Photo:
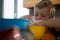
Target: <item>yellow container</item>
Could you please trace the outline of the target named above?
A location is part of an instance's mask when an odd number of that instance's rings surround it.
[[[40,39],[44,36],[46,28],[45,26],[34,25],[30,25],[29,29],[33,34],[33,38],[36,39]]]

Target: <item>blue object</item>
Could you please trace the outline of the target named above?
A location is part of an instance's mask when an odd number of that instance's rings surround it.
[[[23,19],[0,19],[0,31],[4,30],[5,29],[10,28],[15,25],[19,27],[20,29],[24,29],[22,28],[27,29],[28,29],[29,24],[29,20]]]

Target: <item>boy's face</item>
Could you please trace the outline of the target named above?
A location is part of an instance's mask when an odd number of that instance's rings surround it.
[[[41,20],[50,19],[49,14],[49,8],[45,7],[41,9],[36,8],[35,13],[36,13],[35,16],[36,20]]]

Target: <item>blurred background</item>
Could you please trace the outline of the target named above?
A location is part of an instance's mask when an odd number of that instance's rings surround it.
[[[14,18],[18,18],[24,15],[29,15],[29,10],[26,8],[23,7],[23,0],[0,0],[0,5],[2,5],[2,6],[0,6],[0,9],[2,13],[0,13],[2,18],[3,17],[3,18],[11,19],[11,18],[14,19]],[[1,9],[2,9],[2,10]]]

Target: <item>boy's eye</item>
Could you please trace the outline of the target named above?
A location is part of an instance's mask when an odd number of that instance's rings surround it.
[[[41,15],[43,17],[49,16],[45,14],[45,16],[42,12]]]
[[[38,14],[34,15],[37,16],[38,16]]]
[[[39,16],[38,12],[37,14],[36,12],[35,16]]]
[[[43,17],[45,17],[45,15],[40,15]]]

